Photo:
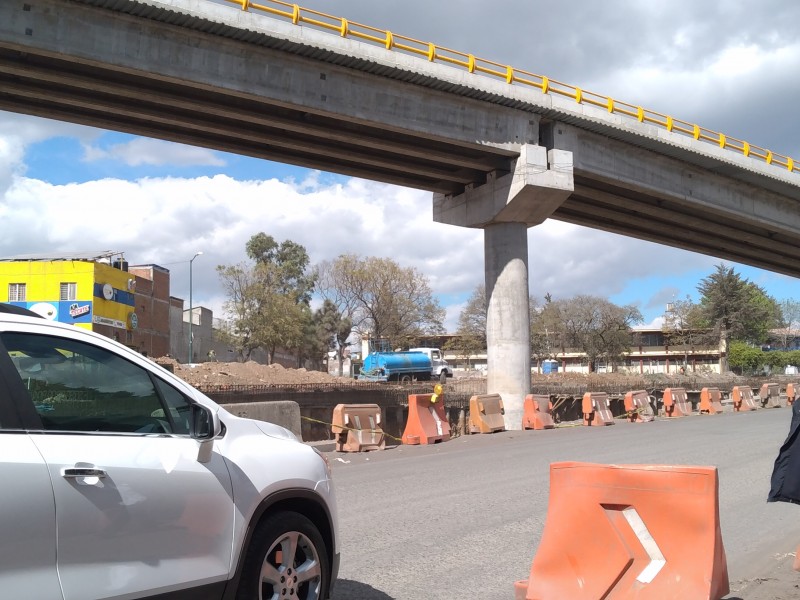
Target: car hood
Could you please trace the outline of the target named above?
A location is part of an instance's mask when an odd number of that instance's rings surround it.
[[[274,438],[299,441],[295,435],[289,430],[281,426],[268,422],[256,420],[253,420],[257,427],[266,435]]]

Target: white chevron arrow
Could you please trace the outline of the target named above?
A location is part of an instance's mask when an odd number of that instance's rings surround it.
[[[629,507],[622,510],[623,515],[649,557],[651,562],[645,568],[637,577],[637,581],[644,583],[650,583],[657,575],[666,564],[666,560],[656,542],[644,523],[641,517],[634,507]]]

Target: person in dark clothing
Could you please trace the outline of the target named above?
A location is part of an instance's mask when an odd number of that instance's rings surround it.
[[[795,400],[792,405],[792,416],[789,433],[780,449],[774,465],[771,481],[771,488],[766,502],[775,502],[779,501],[800,504],[800,400]],[[800,546],[797,547],[793,567],[794,571],[800,571]]]
[[[774,502],[779,501],[800,504],[800,401],[795,401],[792,405],[792,416],[789,433],[780,449],[774,465],[771,481],[771,488],[766,502]]]

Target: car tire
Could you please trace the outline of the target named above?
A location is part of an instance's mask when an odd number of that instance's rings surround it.
[[[299,513],[284,511],[272,514],[261,522],[254,533],[245,560],[236,596],[236,600],[271,600],[275,599],[310,600],[323,600],[329,588],[330,568],[327,550],[322,536],[312,521]]]

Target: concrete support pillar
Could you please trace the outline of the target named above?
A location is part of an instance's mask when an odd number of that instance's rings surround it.
[[[433,194],[433,215],[435,221],[461,226],[484,228],[485,275],[487,302],[487,393],[499,393],[503,399],[506,429],[521,429],[524,397],[530,391],[530,345],[527,228],[544,222],[574,191],[572,153],[527,144],[520,147],[520,155],[507,174],[489,173],[485,183],[467,186],[464,193],[456,195]]]
[[[504,400],[506,429],[521,429],[524,396],[530,392],[530,331],[529,306],[527,225],[523,223],[498,223],[484,227],[485,277],[487,308],[486,330],[487,344],[487,388],[490,393],[499,393]]]

